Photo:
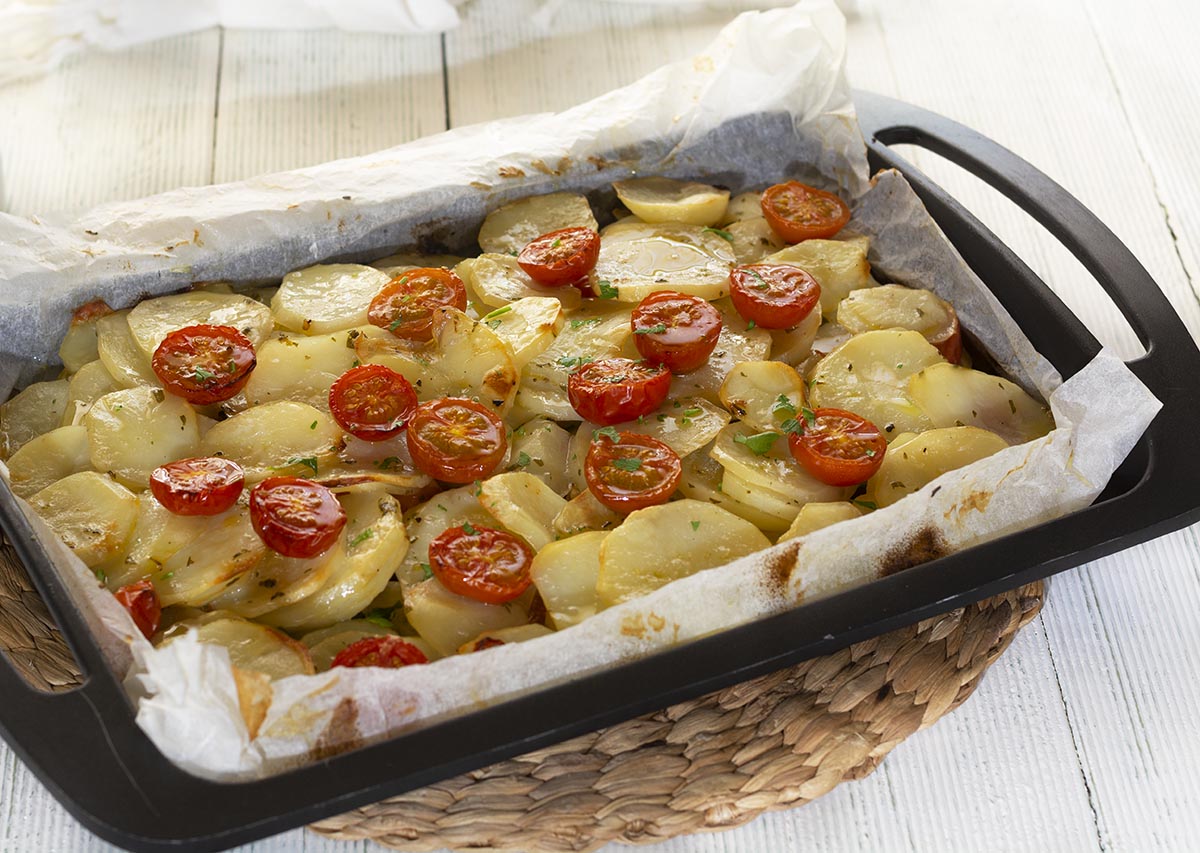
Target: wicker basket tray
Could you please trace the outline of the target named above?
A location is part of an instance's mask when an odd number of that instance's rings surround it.
[[[350,840],[368,839],[406,852],[445,849],[589,851],[609,842],[652,843],[680,834],[735,828],[765,811],[796,806],[820,796],[845,780],[865,777],[901,741],[957,707],[973,692],[987,669],[1042,607],[1043,584],[1038,582],[701,698],[316,823],[311,828],[325,836]],[[80,683],[76,664],[10,546],[0,539],[0,648],[31,684],[48,691],[64,690]]]

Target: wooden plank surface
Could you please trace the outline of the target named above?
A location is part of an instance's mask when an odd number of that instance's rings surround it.
[[[744,2],[677,7],[578,1],[563,3],[547,28],[530,21],[541,2],[478,0],[465,7],[466,24],[444,39],[348,36],[331,33],[200,33],[118,54],[81,56],[50,77],[0,89],[0,114],[18,117],[21,134],[0,130],[0,208],[21,214],[133,196],[181,185],[227,180],[369,151],[455,125],[531,111],[562,109],[700,48]],[[899,747],[876,774],[798,810],[768,815],[732,833],[678,839],[648,848],[655,853],[883,850],[1184,850],[1200,833],[1200,740],[1193,710],[1200,704],[1198,666],[1189,650],[1200,648],[1200,539],[1193,528],[1056,578],[1046,611],[1012,646],[964,708]],[[990,3],[979,0],[859,0],[849,23],[851,83],[915,102],[974,126],[1014,149],[1066,186],[1106,221],[1155,276],[1194,333],[1199,332],[1200,161],[1185,119],[1200,107],[1194,46],[1200,25],[1187,0],[1151,0],[1135,19],[1115,0]],[[975,212],[1039,272],[1111,347],[1128,356],[1139,350],[1129,330],[1075,261],[1013,205],[938,158],[916,151],[913,158]],[[0,851],[111,850],[78,827],[8,751],[0,746]],[[249,851],[367,851],[372,845],[334,843],[297,830],[244,848]]]

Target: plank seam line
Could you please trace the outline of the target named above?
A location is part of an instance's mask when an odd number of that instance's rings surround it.
[[[1040,627],[1050,661],[1056,689],[1059,696],[1064,718],[1071,736],[1072,748],[1076,758],[1077,766],[1085,791],[1089,809],[1092,815],[1098,849],[1104,851],[1109,849],[1103,839],[1095,795],[1083,763],[1080,739],[1073,720],[1070,707],[1062,683],[1049,632],[1046,627],[1047,618],[1044,612],[1038,615],[1037,620],[1041,623]]]
[[[905,837],[910,851],[915,851],[919,849],[916,844],[911,820],[909,814],[901,810],[887,762],[886,757],[881,762],[877,770],[883,778],[885,788],[892,810],[892,815],[897,818],[903,816],[902,823]]]
[[[226,29],[222,26],[219,30],[217,65],[214,89],[214,100],[212,138],[208,184],[214,184],[216,171],[218,138],[219,116],[221,97]]]
[[[447,38],[445,33],[441,33],[439,37],[442,69],[442,88],[444,111],[444,129],[448,130],[452,129],[448,64],[448,55]]]
[[[1096,25],[1087,0],[1081,0],[1089,26],[1097,45],[1103,63],[1111,82],[1123,117],[1129,130],[1135,148],[1149,176],[1150,186],[1156,202],[1161,210],[1177,261],[1194,298],[1200,303],[1200,295],[1182,253],[1170,210],[1163,199],[1157,174],[1146,153],[1142,138],[1129,112],[1124,93],[1116,73],[1104,41]]]

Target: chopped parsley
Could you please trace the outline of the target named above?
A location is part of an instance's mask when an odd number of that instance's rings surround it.
[[[302,458],[296,457],[288,459],[282,467],[287,467],[295,465],[302,465],[311,469],[314,475],[319,474],[318,465],[318,461],[316,457],[304,457]]]
[[[107,575],[103,569],[97,568],[94,572],[96,579],[102,584],[107,584]]]
[[[216,378],[216,374],[198,366],[193,369],[193,378],[200,382],[207,382]]]
[[[594,325],[600,322],[600,318],[590,318],[586,319],[574,319],[570,321],[571,327],[573,329],[578,329],[587,325]]]
[[[506,305],[492,311],[485,315],[482,319],[486,321],[492,320],[500,317],[512,311],[513,310],[511,305]]]
[[[730,232],[720,229],[712,227],[704,227],[703,232],[712,233],[729,242],[733,242],[734,238]]]
[[[310,430],[316,430],[318,423],[318,421],[314,420],[310,425]]]
[[[694,531],[698,530],[701,524],[700,520],[692,520],[690,523],[691,527]]]
[[[769,289],[769,285],[765,279],[755,270],[751,267],[745,268],[757,279],[758,283],[752,286],[756,289],[763,290]]]
[[[591,362],[591,359],[585,356],[565,356],[559,358],[556,363],[560,366],[570,370],[575,370]]]
[[[604,280],[599,280],[597,284],[599,288],[599,297],[603,299],[615,299],[618,295],[619,291],[610,281]]]
[[[749,320],[747,324],[747,330],[751,330],[755,329],[757,325],[754,320]]]
[[[531,463],[532,459],[526,452],[522,451],[518,455],[516,463],[517,467],[526,467]]]
[[[645,328],[636,329],[635,334],[643,335],[654,334],[663,334],[667,329],[665,324],[660,323],[653,326]]]
[[[614,442],[620,443],[620,433],[612,426],[606,426],[593,432],[593,441],[595,441],[602,437],[608,438]]]
[[[865,450],[865,454],[869,459],[874,457],[878,454],[874,449],[868,448]]]
[[[375,609],[365,614],[363,618],[367,621],[384,628],[392,628],[393,626],[386,610],[382,609]]]
[[[373,537],[373,532],[372,528],[366,528],[349,542],[351,548],[356,547],[363,542]]]
[[[744,445],[749,450],[756,455],[761,456],[769,452],[774,443],[780,436],[777,432],[763,432],[748,436],[741,434],[735,435],[734,440],[736,443]]]
[[[469,522],[464,522],[462,525],[462,529],[467,535],[472,536],[478,535],[477,529]]]
[[[877,509],[877,503],[863,499],[855,499],[851,502],[858,506],[869,510],[873,510]]]
[[[780,394],[777,398],[776,402],[772,404],[770,411],[773,413],[783,413],[788,416],[795,416],[797,413],[797,408],[785,394]]]
[[[400,457],[390,456],[374,463],[375,467],[381,470],[391,470],[392,468],[399,467],[401,463]]]
[[[431,578],[433,573],[431,567],[428,563],[418,562],[418,567],[422,572],[426,579]]]
[[[699,407],[693,407],[686,409],[682,413],[683,418],[691,418],[699,416],[703,413],[703,409]]]
[[[612,465],[620,470],[628,472],[634,472],[640,470],[642,466],[642,460],[635,458],[619,458],[613,460]]]
[[[793,417],[789,417],[782,422],[780,428],[785,434],[796,434],[798,435],[803,433],[803,426],[797,418]]]
[[[551,244],[551,248],[559,248],[562,244],[561,238],[556,238]]]
[[[813,425],[816,421],[816,417],[815,412],[806,406],[802,406],[800,411],[804,419],[808,425]]]

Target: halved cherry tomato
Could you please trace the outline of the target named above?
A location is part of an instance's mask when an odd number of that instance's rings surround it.
[[[156,349],[150,365],[166,390],[196,405],[204,405],[226,400],[234,396],[245,386],[257,362],[252,342],[234,327],[201,324],[187,327],[169,333]]]
[[[817,479],[831,486],[850,486],[865,482],[881,467],[887,447],[887,442],[883,434],[874,424],[854,413],[837,409],[823,408],[815,410],[811,421],[806,418],[801,422],[802,432],[789,434],[789,449],[798,463]]]
[[[347,646],[334,657],[330,667],[363,667],[400,668],[406,666],[428,663],[428,658],[418,647],[400,637],[394,636],[372,636],[363,638]]]
[[[604,505],[622,514],[666,502],[677,489],[682,476],[682,463],[677,453],[664,443],[648,436],[629,432],[621,432],[617,441],[601,434],[592,441],[586,457],[584,471],[589,490]]]
[[[149,485],[151,493],[167,510],[177,515],[192,516],[208,516],[220,514],[233,506],[241,494],[244,484],[244,471],[238,463],[219,457],[201,457],[172,462],[157,468],[151,473]]]
[[[587,275],[594,267],[598,259],[600,247],[600,239],[597,233],[586,227],[572,227],[554,231],[540,236],[528,243],[518,255],[518,263],[531,278],[544,285],[554,286],[570,284]]]
[[[417,268],[400,273],[373,298],[368,311],[369,321],[374,325],[387,329],[398,337],[414,341],[428,341],[432,339],[432,316],[435,309],[442,307],[453,307],[461,311],[466,310],[467,300],[465,285],[455,273],[445,268]]]
[[[345,512],[332,492],[324,486],[307,480],[293,477],[272,477],[259,482],[250,492],[249,505],[252,525],[265,544],[273,550],[287,557],[310,558],[325,552],[334,544],[346,523]]]
[[[761,206],[764,215],[773,230],[786,241],[795,243],[812,238],[830,238],[837,234],[850,218],[850,209],[837,195],[794,181],[770,186],[762,195]]]
[[[530,568],[534,553],[524,541],[505,531],[465,524],[444,531],[429,544],[429,561],[433,574],[445,588],[456,594],[489,604],[502,604],[518,598],[531,584]]]
[[[664,364],[673,373],[686,373],[704,365],[715,348],[723,324],[719,311],[708,302],[698,297],[670,291],[660,291],[642,300],[632,313],[631,323],[637,350],[648,361]]]
[[[735,308],[742,317],[765,329],[787,329],[799,325],[820,302],[820,285],[809,273],[798,267],[785,264],[753,264],[735,267],[730,274],[731,286],[730,298]]]
[[[142,634],[149,640],[157,631],[161,622],[161,605],[151,580],[142,580],[122,587],[114,593],[116,599],[127,611]]]
[[[368,441],[382,441],[399,434],[415,411],[418,403],[414,387],[404,376],[383,365],[370,364],[351,368],[334,382],[329,393],[330,410],[334,418],[341,427],[356,437]]]
[[[669,392],[672,374],[665,366],[623,358],[609,358],[585,364],[568,376],[568,398],[574,409],[585,419],[603,426],[624,422],[653,412],[664,402]]]
[[[488,476],[502,460],[507,450],[507,439],[503,423],[499,417],[480,403],[463,398],[441,398],[420,404],[409,421],[406,438],[410,453],[418,468],[438,480],[454,483],[466,483]]]

